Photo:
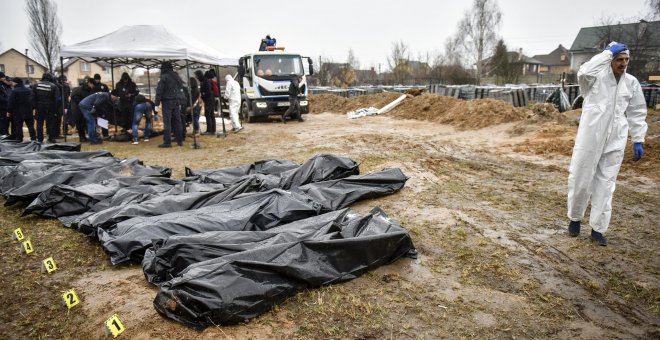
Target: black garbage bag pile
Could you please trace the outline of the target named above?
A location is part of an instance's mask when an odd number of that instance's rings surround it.
[[[300,220],[265,231],[220,231],[153,241],[153,246],[144,258],[143,269],[148,280],[160,284],[161,288],[154,301],[154,306],[161,314],[190,326],[201,329],[211,325],[240,323],[262,314],[278,303],[302,290],[351,280],[368,271],[407,255],[413,258],[416,254],[410,237],[406,229],[390,220],[380,209],[376,208],[365,217],[351,213],[346,209]]]
[[[1,190],[6,199],[5,205],[10,205],[19,202],[30,204],[41,193],[58,184],[67,184],[73,186],[95,183],[112,178],[134,176],[161,176],[168,177],[172,174],[170,168],[144,166],[137,158],[120,160],[108,157],[78,160],[67,160],[61,164],[55,164],[50,161],[38,161],[41,165],[48,164],[33,171],[23,171],[23,164],[36,161],[23,161],[14,170],[4,177]]]
[[[226,167],[217,169],[193,170],[187,167],[185,169],[186,178],[183,179],[189,181],[193,180],[203,183],[231,183],[241,177],[254,174],[277,175],[289,170],[295,170],[301,166],[294,162],[287,160],[271,159],[273,160],[263,160],[250,164]]]
[[[44,217],[57,218],[85,213],[101,201],[114,196],[121,188],[130,188],[134,190],[135,186],[142,187],[152,187],[160,185],[170,185],[176,181],[167,177],[137,176],[130,176],[126,177],[118,177],[96,182],[74,186],[67,184],[61,184],[55,185],[46,190],[41,193],[25,208],[24,215],[31,213]]]
[[[301,165],[285,160],[266,160],[244,165],[205,170],[186,169],[186,177],[180,180],[170,179],[171,169],[155,166],[145,166],[137,159],[116,159],[108,152],[80,153],[73,147],[66,152],[67,145],[49,149],[37,143],[21,144],[0,140],[0,192],[6,199],[5,206],[19,202],[26,204],[24,213],[59,219],[62,224],[98,239],[113,264],[142,261],[146,279],[162,287],[154,303],[157,310],[168,317],[198,328],[214,324],[237,323],[256,316],[300,290],[350,280],[367,271],[406,255],[415,254],[412,242],[407,232],[377,208],[365,217],[351,212],[346,207],[359,200],[391,194],[403,187],[408,178],[397,168],[360,175],[358,164],[349,158],[326,154],[312,157]]]
[[[68,223],[89,235],[97,233],[99,229],[107,229],[122,221],[135,217],[159,216],[164,214],[197,209],[231,200],[238,195],[253,192],[261,192],[276,188],[290,188],[298,183],[315,183],[319,181],[331,180],[359,172],[357,163],[347,158],[328,154],[314,156],[300,166],[293,167],[293,163],[289,161],[277,160],[260,161],[253,164],[214,170],[194,171],[190,169],[185,170],[188,175],[184,180],[190,181],[195,180],[210,184],[225,184],[226,186],[213,191],[206,190],[177,193],[168,193],[168,195],[155,195],[148,199],[126,204],[119,205],[87,215]],[[397,191],[407,179],[401,172]],[[335,190],[339,190],[340,186],[336,186]]]
[[[0,152],[10,151],[25,152],[34,152],[50,150],[73,151],[80,151],[81,147],[80,143],[61,143],[43,144],[35,141],[23,142],[18,142],[12,139],[0,137]]]

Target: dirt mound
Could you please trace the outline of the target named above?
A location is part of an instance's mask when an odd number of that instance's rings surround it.
[[[576,131],[576,127],[571,127],[554,123],[547,123],[537,128],[537,131],[532,138],[527,139],[523,142],[513,147],[513,151],[517,152],[534,154],[539,155],[543,155],[551,159],[553,155],[571,156],[575,140]]]
[[[463,129],[478,129],[494,125],[521,120],[530,115],[529,110],[524,108],[516,108],[505,102],[493,99],[481,99],[468,101],[456,99],[452,97],[441,96],[429,94],[423,94],[418,96],[410,96],[399,105],[386,114],[398,118],[423,120],[451,125]],[[332,95],[324,94],[310,97],[313,112],[332,112],[343,113],[366,107],[372,107],[380,108],[402,95],[398,93],[383,93],[372,95],[360,96],[347,99]]]
[[[378,94],[359,96],[347,98],[332,94],[311,95],[310,97],[311,113],[317,113],[330,112],[343,114],[361,108],[372,107],[380,108],[400,97],[402,93],[386,92]]]
[[[558,125],[576,126],[581,113],[581,109],[569,111],[563,113],[559,112],[553,104],[547,103],[535,103],[530,105],[526,119],[517,124],[511,129],[510,134],[516,136],[531,132],[538,131],[540,127],[551,123],[560,124]]]

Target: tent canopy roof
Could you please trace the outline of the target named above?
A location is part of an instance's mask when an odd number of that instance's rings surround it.
[[[173,34],[161,25],[137,25],[133,26],[124,26],[113,32],[95,39],[67,46],[61,48],[61,56],[65,58],[79,58],[88,61],[104,61],[111,62],[115,65],[121,65],[151,68],[158,68],[163,60],[170,60],[175,66],[186,67],[186,60],[192,66],[210,65],[227,66],[237,65],[237,58],[231,58],[205,45],[190,39],[185,40]]]

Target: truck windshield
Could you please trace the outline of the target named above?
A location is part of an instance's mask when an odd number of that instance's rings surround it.
[[[254,57],[255,73],[258,77],[275,78],[283,77],[288,78],[292,75],[302,75],[303,72],[302,67],[302,61],[300,56],[290,55],[260,55]]]

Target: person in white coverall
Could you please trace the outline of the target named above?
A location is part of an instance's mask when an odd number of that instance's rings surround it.
[[[241,101],[240,84],[236,81],[235,81],[231,75],[226,75],[225,79],[226,81],[226,87],[224,97],[228,100],[228,104],[230,113],[230,117],[232,125],[232,132],[238,132],[243,129],[240,123],[239,116],[239,112]]]
[[[584,215],[590,198],[591,202],[590,224],[592,240],[603,246],[607,245],[607,240],[603,235],[607,230],[611,219],[612,201],[616,178],[622,162],[630,128],[634,150],[634,161],[640,160],[643,154],[643,143],[647,128],[646,120],[647,109],[641,86],[635,77],[625,72],[630,58],[629,52],[624,44],[611,42],[606,49],[581,66],[578,72],[578,82],[584,99],[582,112],[569,169],[568,184],[568,216],[570,220],[568,231],[570,236],[578,236],[580,231],[580,222]]]

